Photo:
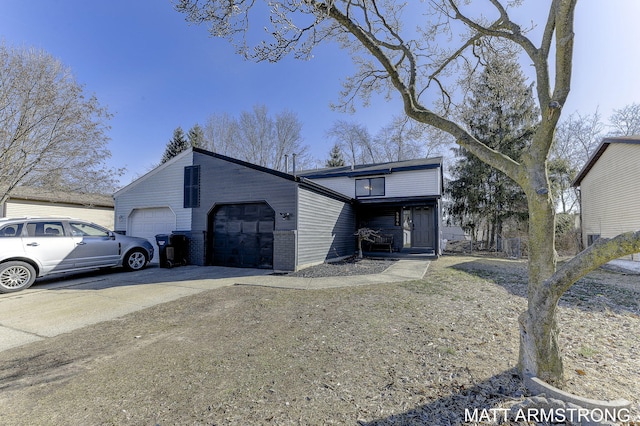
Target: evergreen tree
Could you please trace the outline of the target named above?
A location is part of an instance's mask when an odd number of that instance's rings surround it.
[[[161,160],[161,164],[165,163],[172,158],[176,156],[190,147],[189,143],[185,137],[184,133],[181,127],[177,127],[174,131],[173,138],[168,142],[164,153]]]
[[[204,132],[200,125],[196,123],[189,131],[187,135],[189,146],[194,147],[204,147],[205,143],[205,139]]]
[[[340,148],[338,144],[335,144],[330,152],[330,157],[326,163],[326,167],[341,167],[345,165],[345,162]]]
[[[526,83],[526,79],[514,57],[495,56],[489,59],[489,64],[477,78],[470,82],[470,97],[461,111],[461,116],[473,136],[488,146],[518,161],[524,148],[530,143],[539,119],[538,111],[535,106],[530,87]],[[489,246],[493,246],[502,233],[504,224],[511,219],[515,219],[516,223],[524,223],[528,217],[526,197],[520,187],[503,173],[491,167],[463,148],[458,148],[453,150],[460,158],[452,171],[453,179],[447,188],[452,201],[448,212],[455,222],[476,235],[477,231],[484,230],[484,240]]]

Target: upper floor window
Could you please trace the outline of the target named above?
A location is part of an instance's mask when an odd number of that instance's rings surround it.
[[[382,178],[374,178],[356,179],[356,197],[385,196],[385,178],[381,177]]]
[[[200,206],[200,166],[187,166],[184,170],[184,208],[195,208]]]

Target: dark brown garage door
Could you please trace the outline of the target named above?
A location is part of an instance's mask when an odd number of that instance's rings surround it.
[[[249,203],[245,204],[223,205],[213,210],[213,264],[219,266],[273,269],[273,235],[275,216],[274,210],[267,203]]]

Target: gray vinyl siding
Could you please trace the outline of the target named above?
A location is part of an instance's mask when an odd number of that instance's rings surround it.
[[[192,231],[206,231],[208,214],[216,205],[261,202],[266,202],[275,212],[275,230],[295,230],[296,182],[288,179],[211,156],[204,154],[196,153],[194,159],[194,165],[201,165],[200,180],[200,208],[193,208],[193,216]],[[280,213],[290,213],[290,219],[283,220]]]
[[[366,227],[377,231],[382,235],[393,235],[393,251],[400,251],[403,247],[403,229],[401,225],[395,225],[396,214],[399,214],[402,221],[402,208],[398,207],[383,207],[381,208],[377,208],[373,214],[367,214],[366,209],[362,209],[359,214],[359,220],[358,227]]]
[[[356,249],[355,236],[355,212],[350,204],[321,195],[303,188],[298,188],[298,266],[306,266],[321,263],[328,259],[337,258],[354,254]]]
[[[170,161],[162,165],[115,193],[115,231],[126,231],[128,220],[134,209],[164,207],[168,207],[176,214],[176,226],[178,230],[187,230],[191,228],[191,209],[183,209],[183,184],[185,167],[192,165],[193,154],[190,150],[179,155]]]
[[[191,233],[191,241],[200,241],[200,255],[203,263],[213,260],[214,253],[212,245],[212,229],[208,229],[210,216],[217,206],[234,204],[255,203],[267,203],[275,212],[273,253],[274,257],[273,268],[279,270],[290,270],[295,269],[296,252],[295,241],[296,219],[296,191],[297,183],[287,178],[201,153],[195,153],[194,164],[200,166],[200,207],[193,209],[193,219]],[[281,214],[290,213],[286,221]]]

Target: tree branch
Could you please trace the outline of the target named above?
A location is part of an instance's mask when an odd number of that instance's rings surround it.
[[[556,295],[558,298],[566,291],[577,281],[592,271],[612,260],[617,259],[623,256],[636,253],[640,253],[640,229],[639,231],[620,234],[613,238],[600,238],[589,247],[577,255],[558,269],[545,283],[551,293]]]

